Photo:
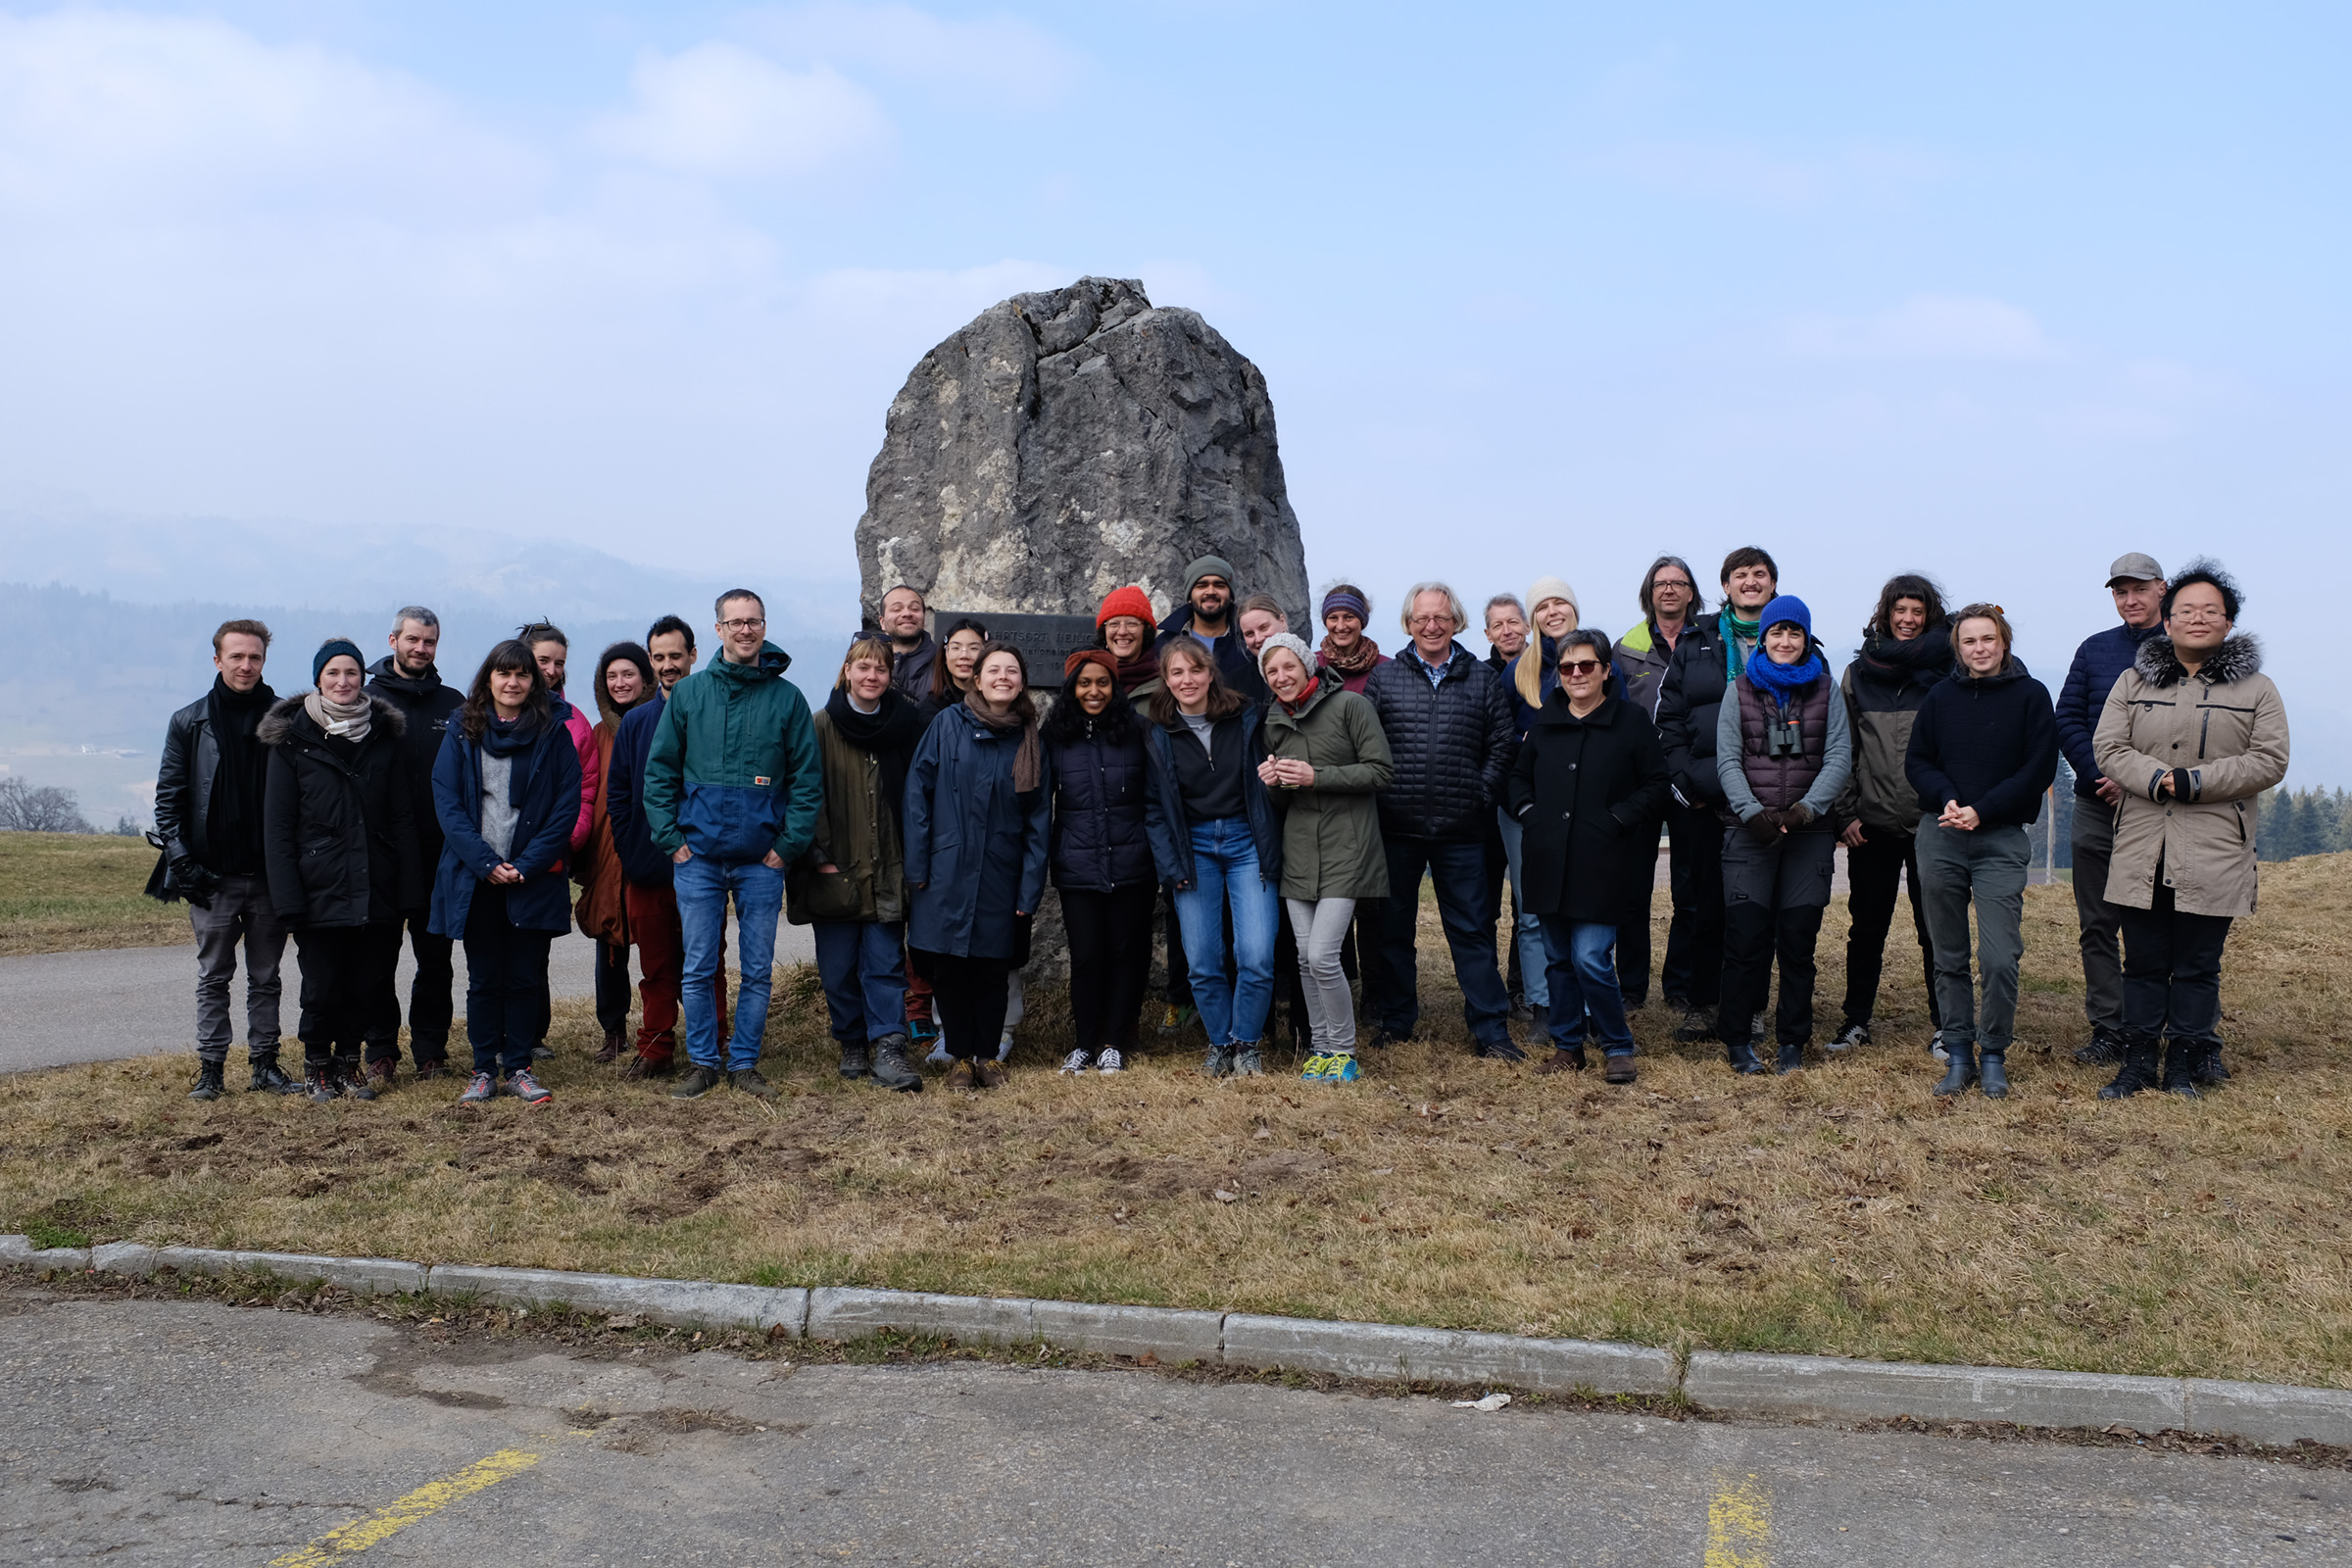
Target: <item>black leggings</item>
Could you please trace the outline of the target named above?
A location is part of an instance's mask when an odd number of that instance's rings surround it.
[[[1130,1052],[1136,1045],[1141,1009],[1148,985],[1156,883],[1141,883],[1106,891],[1061,889],[1061,904],[1069,944],[1073,1045],[1093,1053],[1111,1046]]]
[[[1925,977],[1927,1002],[1932,1027],[1941,1028],[1932,948],[1922,900],[1916,835],[1866,826],[1864,844],[1847,849],[1850,925],[1847,947],[1847,976],[1842,1010],[1845,1025],[1867,1025],[1872,1021],[1900,883],[1907,888]]]
[[[1008,957],[994,958],[924,953],[918,959],[918,967],[928,974],[938,1020],[951,1054],[967,1060],[994,1059],[1004,1028],[1008,1002],[1008,980],[1014,966]]]

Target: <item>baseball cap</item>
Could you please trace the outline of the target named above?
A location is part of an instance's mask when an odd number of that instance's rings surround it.
[[[2153,558],[2143,553],[2129,553],[2112,562],[2107,582],[2110,587],[2120,581],[2163,581],[2165,575],[2163,569]]]

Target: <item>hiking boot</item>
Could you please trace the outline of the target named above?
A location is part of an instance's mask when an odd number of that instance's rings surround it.
[[[1980,1083],[1983,1094],[1989,1099],[2006,1099],[2009,1087],[2005,1069],[2005,1052],[1986,1050],[1983,1053],[1980,1067]]]
[[[272,1051],[252,1054],[250,1059],[252,1073],[248,1092],[264,1092],[284,1095],[299,1092],[303,1087],[302,1082],[285,1073],[278,1064],[276,1052]]]
[[[418,1082],[437,1080],[450,1076],[452,1071],[446,1058],[436,1057],[417,1061],[415,1066],[414,1075]]]
[[[552,1059],[557,1053],[544,1040],[534,1044],[531,1050],[532,1060]]]
[[[1873,1043],[1868,1022],[1850,1023],[1840,1034],[1825,1044],[1825,1051],[1832,1053],[1841,1053]]]
[[[1164,1007],[1157,1031],[1164,1036],[1179,1034],[1198,1019],[1198,1009],[1190,1004],[1167,1003]]]
[[[1201,1072],[1212,1078],[1222,1078],[1233,1074],[1235,1062],[1235,1048],[1230,1045],[1208,1047],[1203,1059]]]
[[[681,1078],[671,1092],[671,1098],[682,1100],[698,1099],[714,1089],[723,1079],[722,1073],[715,1067],[696,1064]]]
[[[192,1100],[208,1102],[220,1099],[224,1092],[224,1063],[201,1061],[198,1072],[187,1098]]]
[[[775,1097],[776,1091],[754,1066],[729,1071],[727,1081],[734,1090],[762,1099],[771,1099]]]
[[[1673,1039],[1680,1044],[1692,1044],[1719,1038],[1714,1019],[1703,1011],[1692,1009],[1673,1031]]]
[[[1802,1069],[1804,1065],[1804,1044],[1781,1043],[1778,1049],[1775,1070],[1783,1074]]]
[[[1522,1063],[1528,1059],[1526,1052],[1506,1034],[1501,1039],[1481,1044],[1473,1053],[1488,1059]]]
[[[840,1053],[839,1075],[845,1079],[854,1080],[866,1076],[870,1069],[869,1052],[866,1043],[856,1041],[842,1042]]]
[[[2191,1099],[2201,1098],[2196,1082],[2196,1069],[2201,1063],[2206,1049],[2202,1043],[2191,1043],[2176,1038],[2167,1042],[2161,1084],[2163,1091]]]
[[[364,1071],[365,1086],[371,1092],[371,1097],[387,1093],[394,1087],[395,1075],[395,1061],[389,1057],[367,1062]]]
[[[1763,1074],[1768,1070],[1761,1062],[1750,1045],[1743,1043],[1727,1047],[1727,1056],[1729,1064],[1735,1072],[1743,1075]]]
[[[315,1102],[324,1103],[336,1099],[341,1087],[328,1063],[306,1064],[303,1092]]]
[[[1062,1074],[1076,1074],[1088,1071],[1094,1064],[1095,1054],[1091,1050],[1084,1048],[1076,1048],[1067,1054],[1060,1069]]]
[[[1388,1049],[1413,1044],[1414,1037],[1411,1031],[1397,1032],[1384,1024],[1375,1027],[1367,1043],[1370,1049]]]
[[[1978,1081],[1979,1073],[1974,1043],[1954,1043],[1947,1045],[1947,1071],[1944,1077],[1934,1086],[1933,1094],[1937,1097],[1951,1097],[1965,1094],[1966,1090]]]
[[[1257,1045],[1250,1044],[1238,1047],[1233,1054],[1232,1075],[1239,1077],[1252,1077],[1263,1076],[1264,1071],[1261,1051]]]
[[[1605,1058],[1603,1082],[1614,1085],[1625,1085],[1637,1082],[1638,1072],[1633,1053],[1622,1053],[1609,1054]]]
[[[1096,1065],[1098,1073],[1108,1074],[1125,1071],[1126,1063],[1124,1054],[1117,1048],[1106,1048],[1098,1056]]]
[[[2159,1081],[2158,1059],[2160,1047],[2158,1040],[2150,1038],[2143,1043],[2127,1038],[2124,1043],[2124,1058],[2116,1078],[2098,1090],[2097,1098],[2104,1100],[2119,1100],[2157,1086]]]
[[[1589,1064],[1585,1052],[1580,1048],[1555,1048],[1551,1054],[1534,1069],[1540,1075],[1553,1075],[1568,1072],[1581,1072],[1586,1070]]]
[[[2074,1053],[2073,1059],[2080,1064],[2097,1066],[2118,1064],[2124,1059],[2125,1048],[2119,1037],[2102,1031],[2094,1030],[2091,1040]]]
[[[2209,1044],[2204,1047],[2201,1056],[2192,1069],[2193,1081],[2202,1086],[2211,1086],[2228,1082],[2231,1076],[2221,1058],[2221,1047],[2217,1044]]]
[[[954,1090],[972,1090],[975,1086],[974,1064],[967,1058],[957,1057],[953,1059],[943,1080],[944,1087]]]
[[[987,1089],[1001,1088],[1008,1081],[1008,1071],[999,1060],[983,1058],[974,1063],[974,1072],[980,1087]]]
[[[870,1075],[875,1084],[897,1092],[919,1092],[922,1087],[922,1076],[907,1060],[908,1038],[903,1034],[888,1036],[874,1044]]]
[[[624,1037],[620,1031],[607,1031],[604,1035],[602,1044],[593,1058],[597,1063],[608,1064],[617,1061],[623,1051]]]
[[[485,1071],[477,1071],[472,1074],[467,1087],[459,1097],[458,1104],[484,1104],[497,1096],[497,1083],[491,1074]]]
[[[333,1070],[340,1091],[350,1098],[365,1101],[373,1101],[377,1096],[358,1056],[337,1056]]]
[[[508,1083],[508,1092],[529,1106],[541,1106],[552,1101],[552,1093],[537,1080],[534,1073],[526,1068],[514,1073]]]
[[[619,1075],[623,1081],[633,1081],[650,1078],[674,1076],[676,1063],[671,1055],[648,1056],[641,1052],[622,1064]]]

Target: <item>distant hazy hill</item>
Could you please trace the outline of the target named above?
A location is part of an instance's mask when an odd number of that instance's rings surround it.
[[[739,579],[660,571],[588,550],[425,529],[389,550],[381,538],[325,539],[254,524],[143,524],[90,514],[34,516],[0,506],[0,536],[8,540],[0,591],[0,648],[9,677],[0,681],[0,767],[32,783],[75,789],[87,818],[105,827],[123,811],[145,821],[167,715],[210,686],[210,634],[222,619],[258,615],[275,636],[267,678],[282,694],[308,689],[310,655],[325,637],[348,634],[373,658],[384,650],[392,612],[407,602],[430,605],[445,623],[440,664],[446,679],[465,681],[490,646],[527,618],[552,617],[571,638],[574,670],[585,670],[608,643],[641,637],[652,618],[672,611],[692,620],[707,657],[712,596],[742,580],[767,594],[772,638],[795,656],[794,676],[808,690],[828,685],[841,648],[858,624],[856,582],[746,570]],[[569,683],[585,701],[593,698],[581,674]]]

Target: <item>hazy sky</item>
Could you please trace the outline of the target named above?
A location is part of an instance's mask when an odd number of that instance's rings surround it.
[[[1443,573],[1473,597],[1557,571],[1580,586],[1588,621],[1622,631],[1639,569],[1661,548],[1710,569],[1732,544],[1764,542],[1842,648],[1888,571],[1917,567],[2012,610],[2027,657],[2054,687],[2075,641],[2110,618],[2099,580],[2118,552],[2217,553],[2240,571],[2295,719],[2297,782],[2352,783],[2336,611],[2305,611],[2293,585],[2331,579],[2352,492],[2345,11],[2313,6],[1344,6],[1213,4],[734,7],[289,3],[0,13],[0,481],[165,518],[201,513],[393,534],[406,521],[593,544],[648,562],[700,552],[756,570],[843,577],[886,402],[923,349],[1003,294],[1094,273],[1141,277],[1157,302],[1198,307],[1267,372],[1313,575],[1359,575],[1390,613],[1404,580]]]

